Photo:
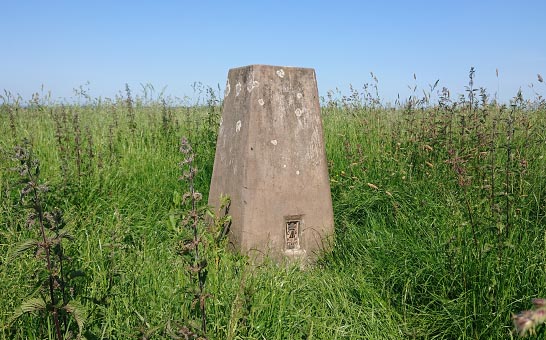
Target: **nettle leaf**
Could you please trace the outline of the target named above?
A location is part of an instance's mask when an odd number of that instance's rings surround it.
[[[67,275],[67,278],[71,280],[78,277],[85,277],[86,275],[84,271],[80,270],[71,270],[73,271],[69,271]]]
[[[40,311],[46,310],[47,305],[43,298],[32,298],[28,300],[23,302],[19,307],[15,309],[14,314],[12,317],[12,321],[16,320],[17,319],[21,316],[26,313],[30,313]]]
[[[73,240],[74,238],[74,237],[70,232],[70,231],[65,228],[61,229],[60,229],[57,234],[57,237],[62,238],[69,240]]]
[[[24,253],[28,251],[29,249],[33,249],[39,246],[41,242],[41,241],[33,239],[28,239],[16,245],[10,254],[8,258],[9,260],[13,260],[15,258],[20,256]]]
[[[22,303],[20,307],[23,312],[26,313],[38,311],[47,309],[46,308],[46,303],[43,298],[32,298]]]
[[[179,192],[175,190],[173,193],[173,196],[172,201],[175,206],[179,206],[181,202],[181,196]]]
[[[62,308],[67,312],[72,315],[77,324],[79,329],[79,333],[78,337],[80,337],[83,330],[83,328],[87,318],[87,312],[85,308],[82,304],[75,300],[71,300]]]

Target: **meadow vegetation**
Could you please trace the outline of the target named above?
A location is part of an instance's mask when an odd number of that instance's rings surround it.
[[[198,102],[190,105],[176,98],[150,95],[152,87],[144,87],[142,94],[134,95],[129,87],[113,99],[91,98],[82,90],[76,92],[76,103],[53,101],[48,94],[37,94],[27,101],[5,91],[0,108],[0,339],[199,339],[496,339],[518,337],[523,330],[514,331],[513,314],[531,307],[531,298],[546,297],[546,100],[538,93],[545,88],[540,75],[535,98],[527,99],[517,92],[510,103],[499,104],[483,88],[474,88],[474,69],[470,71],[468,85],[457,98],[437,84],[394,105],[385,105],[380,98],[375,77],[360,90],[351,88],[347,97],[332,91],[322,100],[322,115],[334,209],[336,231],[332,251],[320,255],[318,262],[304,270],[296,265],[278,265],[269,261],[253,266],[245,256],[227,251],[223,220],[206,206],[222,104],[216,90],[197,86]],[[546,333],[539,325],[536,335],[543,338]]]

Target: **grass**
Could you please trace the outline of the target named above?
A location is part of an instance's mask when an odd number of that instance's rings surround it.
[[[530,298],[545,296],[546,210],[546,128],[546,105],[540,96],[531,101],[515,96],[512,106],[502,106],[483,97],[487,94],[474,89],[472,75],[465,95],[454,100],[441,90],[436,104],[429,97],[412,97],[395,108],[384,108],[376,95],[377,80],[362,93],[351,88],[351,96],[336,99],[331,95],[322,110],[336,225],[334,249],[323,255],[315,266],[304,271],[295,266],[280,266],[272,262],[252,266],[244,256],[227,252],[221,245],[205,244],[209,262],[205,291],[210,294],[206,306],[208,339],[496,339],[514,337],[511,314],[530,307]],[[18,243],[33,236],[19,202],[18,186],[9,156],[13,147],[28,138],[41,165],[41,177],[50,188],[44,199],[47,208],[60,208],[74,240],[63,245],[69,267],[84,274],[71,280],[71,293],[88,310],[83,335],[88,339],[169,339],[200,326],[192,301],[196,287],[178,253],[177,203],[186,189],[179,184],[180,138],[186,135],[196,154],[197,175],[193,180],[196,189],[206,197],[209,187],[220,104],[211,90],[204,105],[187,106],[172,99],[145,101],[126,90],[126,96],[108,100],[86,98],[82,105],[61,105],[36,96],[25,104],[6,94],[0,113],[0,147],[3,151],[0,169],[0,339],[54,339],[51,316],[46,313],[25,314],[11,323],[13,313],[23,301],[44,291],[37,276],[44,264],[30,252],[10,261],[8,255]],[[544,338],[545,329],[537,328],[537,336]]]

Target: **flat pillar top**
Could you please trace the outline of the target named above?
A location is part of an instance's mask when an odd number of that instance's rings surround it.
[[[249,68],[263,68],[286,69],[290,69],[305,70],[314,71],[314,69],[312,68],[301,67],[289,66],[268,65],[260,64],[252,64],[250,65],[243,66],[239,67],[236,67],[229,70],[233,70]]]

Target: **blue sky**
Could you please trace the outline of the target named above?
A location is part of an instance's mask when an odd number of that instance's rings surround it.
[[[43,85],[56,98],[74,98],[73,89],[85,84],[91,96],[113,97],[123,89],[127,82],[137,94],[143,84],[152,84],[158,92],[166,86],[165,94],[178,97],[193,96],[192,83],[199,82],[215,87],[219,84],[223,88],[229,68],[253,64],[265,64],[310,67],[315,68],[321,95],[337,87],[346,95],[350,83],[358,89],[371,81],[370,71],[378,78],[380,96],[386,101],[394,101],[399,93],[403,99],[411,94],[408,85],[426,89],[438,79],[440,87],[447,86],[453,94],[463,93],[468,81],[468,70],[473,66],[476,70],[475,86],[485,86],[493,96],[496,92],[500,100],[507,101],[521,88],[528,99],[533,95],[530,84],[542,95],[546,95],[546,84],[537,82],[537,74],[546,75],[546,1],[317,1],[69,1],[1,0],[0,30],[2,34],[0,56],[0,89],[18,93],[27,99]]]

